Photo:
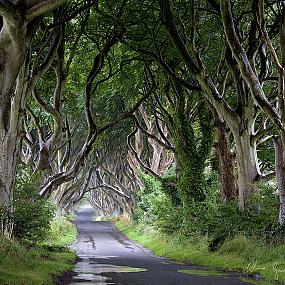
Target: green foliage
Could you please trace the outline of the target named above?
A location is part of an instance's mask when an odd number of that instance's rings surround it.
[[[70,244],[75,241],[77,234],[76,228],[74,223],[71,222],[69,217],[64,216],[61,216],[54,218],[51,223],[49,233],[48,231],[48,236],[44,243],[50,245],[63,246],[67,244]]]
[[[258,185],[259,192],[255,194],[246,208],[242,211],[239,210],[238,201],[234,200],[226,203],[221,202],[219,194],[216,187],[216,177],[208,187],[207,195],[205,201],[193,205],[196,218],[194,224],[192,224],[193,228],[201,234],[208,236],[209,246],[210,251],[218,248],[226,239],[234,237],[241,234],[250,238],[262,240],[269,240],[276,235],[276,230],[278,227],[277,219],[278,215],[278,199],[274,188],[268,184],[264,184]]]
[[[159,215],[159,210],[160,206],[166,198],[164,194],[162,193],[161,189],[161,185],[159,181],[155,178],[147,174],[142,173],[141,172],[140,177],[144,185],[144,189],[143,187],[138,193],[138,204],[139,209],[137,213],[137,219],[142,220],[148,221],[150,223],[154,222]]]
[[[58,218],[52,220],[54,207],[43,198],[38,196],[37,189],[43,177],[39,174],[33,174],[28,168],[18,168],[16,187],[14,194],[14,205],[15,209],[14,214],[14,235],[19,241],[6,239],[0,235],[0,284],[11,285],[52,285],[55,281],[55,276],[61,275],[65,270],[72,269],[76,255],[62,246],[66,244],[74,241],[76,236],[75,226],[64,217]]]
[[[141,174],[141,178],[144,184],[144,188],[138,193],[138,207],[135,212],[135,220],[137,224],[141,223],[153,226],[166,234],[175,233],[182,236],[207,236],[208,244],[209,251],[217,250],[227,239],[232,239],[239,235],[243,235],[248,238],[256,240],[275,242],[282,239],[282,235],[283,231],[278,226],[277,220],[279,208],[278,207],[278,199],[275,188],[268,184],[260,183],[255,186],[256,192],[243,212],[239,210],[238,200],[230,201],[226,203],[222,202],[219,191],[220,187],[220,183],[218,174],[212,171],[207,174],[204,185],[206,194],[204,201],[193,201],[190,205],[189,212],[186,212],[177,195],[176,178],[172,176],[165,176],[159,181],[151,176],[145,174]]]
[[[45,198],[40,197],[37,191],[39,185],[42,179],[41,174],[32,174],[29,169],[20,169],[18,172],[14,195],[14,236],[18,239],[25,240],[31,242],[36,242],[44,240],[47,236],[50,225],[50,222],[53,216],[53,208],[51,203],[47,202]]]
[[[182,208],[173,208],[173,202],[169,193],[165,193],[162,188],[162,183],[155,178],[149,175],[141,173],[140,177],[144,184],[144,188],[138,192],[138,206],[135,212],[134,219],[137,223],[141,223],[153,225],[158,228],[163,232],[171,233],[170,232],[178,231],[181,226],[182,216]]]
[[[177,188],[177,180],[176,176],[165,176],[161,178],[161,182],[162,190],[170,199],[174,207],[180,206],[182,205],[181,200],[178,193]]]
[[[177,173],[178,178],[177,185],[178,192],[186,212],[190,212],[190,208],[192,201],[203,201],[205,197],[205,183],[204,170],[206,165],[206,161],[210,154],[212,148],[214,136],[213,135],[213,125],[211,115],[205,104],[201,102],[198,107],[198,111],[194,119],[190,121],[188,112],[189,107],[195,103],[185,96],[183,90],[180,90],[179,97],[179,103],[173,111],[173,121],[170,132],[172,136],[175,148],[176,156],[179,166]]]

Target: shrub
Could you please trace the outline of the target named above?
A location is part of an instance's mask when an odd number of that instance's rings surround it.
[[[173,175],[164,177],[159,181],[151,176],[144,174],[140,174],[145,187],[138,192],[138,205],[134,217],[137,222],[154,226],[158,228],[162,232],[170,234],[174,232],[182,236],[206,236],[208,240],[209,250],[212,251],[220,247],[226,239],[231,239],[237,236],[244,236],[247,238],[274,243],[284,240],[284,227],[278,227],[278,219],[279,205],[275,187],[267,183],[259,183],[254,186],[256,190],[251,200],[243,211],[239,210],[238,199],[225,203],[221,201],[219,175],[213,171],[207,174],[205,182],[205,200],[199,202],[193,200],[187,212],[178,197],[178,191],[176,187],[176,179]]]
[[[196,220],[194,225],[200,233],[208,236],[210,250],[214,250],[220,246],[226,238],[232,238],[240,234],[245,235],[246,237],[263,240],[267,240],[272,239],[272,236],[276,235],[278,227],[277,219],[278,215],[278,201],[275,188],[267,184],[258,184],[259,191],[253,196],[251,200],[243,211],[239,211],[238,202],[239,201],[235,200],[225,203],[221,203],[218,191],[208,191],[208,193],[205,201],[201,203],[197,203],[193,205]]]
[[[77,234],[76,228],[74,224],[74,223],[71,222],[69,217],[63,216],[58,216],[60,217],[56,217],[52,220],[48,234],[48,237],[44,244],[50,245],[63,246],[67,244],[70,244],[75,241]]]
[[[24,168],[26,169],[18,169],[17,177],[14,194],[14,235],[16,239],[25,240],[31,242],[36,242],[44,240],[46,237],[50,226],[50,222],[53,216],[53,208],[50,203],[47,202],[45,198],[40,197],[37,191],[41,181],[43,177],[39,174],[32,174],[30,169]]]
[[[162,186],[163,182],[159,181],[155,178],[149,175],[145,174],[141,174],[141,179],[144,183],[144,187],[138,192],[137,198],[138,200],[137,207],[134,214],[134,220],[138,223],[150,224],[159,228],[162,232],[171,233],[178,230],[181,226],[181,220],[183,216],[181,212],[180,207],[173,207],[173,201],[168,193],[166,194],[163,190]]]

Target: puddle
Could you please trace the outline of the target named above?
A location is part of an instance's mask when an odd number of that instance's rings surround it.
[[[75,270],[77,272],[82,272],[94,274],[111,273],[125,273],[140,272],[144,272],[148,270],[144,268],[129,267],[127,266],[119,266],[108,264],[98,264],[94,262],[86,262],[82,261],[84,262],[78,262],[78,263]]]
[[[113,272],[122,273],[128,273],[143,272],[147,271],[147,269],[141,268],[129,267],[117,266],[117,270]]]
[[[129,273],[144,272],[148,270],[144,268],[140,268],[125,266],[120,266],[109,264],[99,264],[89,259],[84,259],[78,262],[74,271],[78,274],[72,278],[74,280],[70,285],[85,285],[95,284],[99,285],[114,284],[119,284],[117,283],[113,283],[111,278],[103,276],[101,274],[108,273]]]
[[[112,279],[110,278],[94,274],[88,273],[81,273],[74,277],[74,280],[81,284],[83,283],[81,282],[89,281],[85,283],[91,284],[89,283],[91,282],[97,284],[115,284],[113,283],[105,283],[110,280]],[[72,284],[74,284],[73,282]]]
[[[178,270],[178,272],[192,275],[207,276],[217,276],[221,277],[225,276],[229,276],[228,274],[219,272],[217,271],[204,270],[194,269],[184,269],[186,270],[182,269],[184,270]]]

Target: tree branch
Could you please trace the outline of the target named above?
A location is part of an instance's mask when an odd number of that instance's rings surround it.
[[[26,19],[29,21],[33,20],[33,19],[42,15],[57,8],[61,6],[67,2],[67,0],[47,0],[45,1],[35,1],[36,4],[26,10]]]

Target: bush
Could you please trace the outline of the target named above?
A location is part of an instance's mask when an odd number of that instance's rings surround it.
[[[45,198],[40,197],[37,191],[41,181],[43,177],[39,174],[32,174],[30,169],[24,168],[26,169],[18,169],[17,177],[14,194],[14,234],[15,238],[35,243],[41,241],[45,239],[48,233],[50,226],[50,222],[53,216],[53,208],[51,204],[47,202]]]
[[[140,223],[152,225],[158,228],[163,232],[167,233],[171,233],[180,229],[183,215],[182,215],[180,207],[173,207],[173,201],[170,195],[165,193],[162,188],[162,183],[155,178],[149,175],[145,174],[141,174],[141,179],[144,184],[144,188],[139,191],[137,196],[138,202],[138,206],[135,211],[134,216],[134,220],[138,223]]]
[[[278,220],[279,204],[275,187],[267,183],[259,183],[255,185],[256,190],[254,195],[243,211],[239,210],[238,199],[224,203],[221,201],[219,175],[213,171],[207,174],[205,185],[206,193],[205,200],[201,202],[193,201],[190,206],[188,212],[184,209],[177,193],[175,176],[168,176],[164,177],[159,181],[151,176],[144,174],[140,175],[145,187],[138,192],[138,205],[134,216],[136,222],[154,226],[164,233],[170,234],[175,233],[182,236],[206,236],[208,240],[209,250],[212,251],[220,247],[226,239],[231,239],[237,236],[245,236],[246,238],[274,243],[284,240],[284,227],[278,227]]]
[[[161,184],[157,179],[152,176],[147,174],[142,173],[141,172],[140,177],[144,185],[144,186],[137,194],[137,205],[141,209],[137,211],[138,218],[139,219],[143,219],[143,216],[147,216],[148,219],[150,219],[150,222],[153,222],[152,216],[150,212],[151,212],[154,204],[154,200],[158,200],[162,199],[163,194],[161,190]],[[139,215],[138,213],[139,211],[140,213]]]
[[[210,250],[215,250],[228,238],[232,238],[240,234],[250,238],[262,240],[269,240],[277,233],[278,225],[277,221],[278,215],[278,201],[275,189],[268,184],[258,184],[259,191],[252,199],[245,209],[246,210],[240,211],[236,200],[225,203],[221,203],[218,191],[209,191],[205,201],[201,203],[197,203],[193,206],[196,219],[194,226],[200,233],[208,236]]]
[[[45,244],[50,245],[63,246],[67,244],[70,244],[75,241],[77,234],[76,228],[74,224],[71,222],[69,217],[64,216],[60,216],[53,219],[51,223],[49,232],[48,233],[48,237],[46,241],[45,240]]]

